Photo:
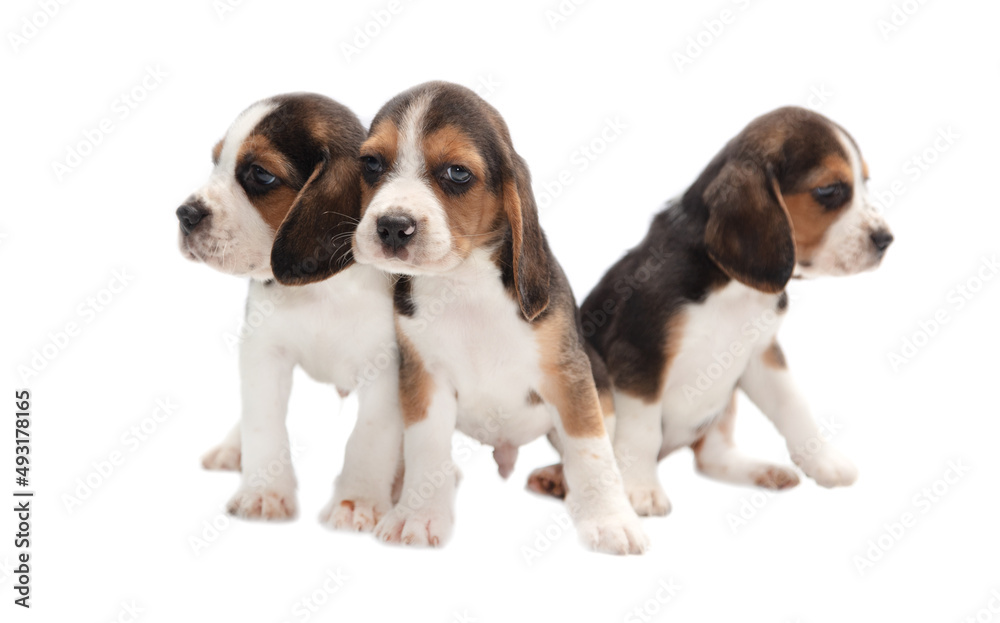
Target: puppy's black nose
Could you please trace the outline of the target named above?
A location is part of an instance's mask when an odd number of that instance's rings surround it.
[[[376,223],[378,236],[384,245],[391,247],[394,251],[406,246],[412,238],[415,231],[415,221],[407,216],[391,215],[379,217]]]
[[[884,252],[890,245],[894,239],[893,235],[887,230],[881,229],[871,233],[871,239],[876,248],[880,252]]]
[[[176,214],[181,228],[185,235],[190,234],[207,213],[207,211],[197,205],[185,204],[177,209]]]

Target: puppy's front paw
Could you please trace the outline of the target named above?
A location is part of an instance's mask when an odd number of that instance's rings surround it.
[[[824,446],[817,451],[792,455],[793,460],[802,470],[808,476],[824,487],[848,486],[854,483],[858,475],[857,469],[849,459],[830,446]]]
[[[352,499],[343,499],[335,495],[320,513],[320,521],[326,526],[333,529],[363,532],[371,532],[379,521],[386,513],[391,506],[388,502],[382,503],[359,497]]]
[[[453,523],[451,510],[446,508],[426,507],[414,510],[398,505],[379,521],[375,528],[375,536],[384,542],[410,545],[427,546],[439,546],[445,543],[450,536]]]
[[[632,507],[639,516],[665,516],[671,511],[672,505],[658,482],[650,483],[625,483],[626,494]]]
[[[242,486],[230,500],[227,505],[227,511],[236,516],[247,519],[259,519],[279,521],[293,519],[297,514],[297,506],[294,487],[280,487],[274,486],[260,487]]]
[[[635,512],[630,509],[624,509],[619,512],[591,518],[585,517],[576,521],[577,530],[581,540],[584,544],[594,550],[615,555],[636,554],[643,554],[649,548],[649,541],[643,530],[639,519]]]
[[[750,474],[754,484],[765,489],[780,490],[791,488],[797,486],[800,482],[799,477],[793,469],[794,468],[778,465],[765,465]]]
[[[241,448],[238,446],[233,446],[226,444],[220,444],[203,455],[202,460],[203,467],[208,470],[240,471],[241,465]]]

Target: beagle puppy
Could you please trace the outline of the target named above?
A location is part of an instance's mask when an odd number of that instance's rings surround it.
[[[457,470],[451,457],[451,438],[455,428],[494,448],[502,476],[511,473],[518,447],[554,430],[564,456],[566,478],[572,491],[566,501],[582,540],[593,549],[619,554],[644,552],[648,544],[638,519],[625,497],[579,327],[575,302],[570,287],[541,230],[527,166],[514,149],[509,132],[498,112],[469,89],[444,82],[430,82],[404,92],[387,103],[375,117],[368,138],[361,146],[362,182],[361,218],[353,239],[353,259],[397,275],[394,289],[395,317],[400,356],[400,397],[403,415],[405,472],[400,501],[376,526],[376,536],[388,542],[441,545],[451,535]]]
[[[359,416],[346,451],[344,470],[320,519],[331,527],[372,531],[377,520],[392,507],[391,491],[400,455],[402,435],[391,288],[383,273],[371,267],[357,265],[341,270],[351,257],[349,239],[360,204],[360,167],[356,154],[367,133],[355,115],[343,106],[321,95],[299,93],[268,98],[253,105],[240,115],[211,153],[214,167],[207,183],[195,192],[176,210],[182,255],[232,275],[250,278],[246,312],[258,322],[248,323],[239,351],[242,403],[241,421],[222,443],[203,457],[205,468],[242,470],[241,484],[227,505],[229,512],[245,518],[286,519],[297,515],[296,488],[285,421],[294,367],[301,366],[313,379],[336,386],[342,395],[358,390]],[[272,266],[272,246],[281,259],[294,247],[297,263],[280,260]],[[315,284],[286,287],[322,279],[336,272],[336,277]],[[383,367],[390,373],[372,373]]]
[[[605,362],[613,390],[616,419],[614,442],[616,454],[636,459],[623,474],[627,495],[639,515],[665,515],[671,507],[656,475],[657,462],[680,447],[691,446],[698,470],[708,476],[733,483],[779,489],[798,485],[798,475],[789,467],[764,463],[741,454],[733,445],[736,390],[741,388],[784,436],[793,461],[811,478],[824,487],[851,485],[858,475],[852,463],[826,443],[793,380],[775,336],[789,304],[785,289],[789,279],[855,273],[877,268],[894,237],[866,194],[867,168],[855,142],[844,129],[819,114],[800,108],[782,108],[757,118],[729,142],[681,197],[671,201],[654,219],[646,237],[610,269],[582,305],[583,333]],[[532,476],[532,488],[557,492],[564,486],[557,466],[541,469]]]

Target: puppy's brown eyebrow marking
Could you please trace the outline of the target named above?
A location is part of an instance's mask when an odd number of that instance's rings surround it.
[[[461,129],[452,125],[448,125],[434,131],[423,139],[422,146],[428,166],[444,164],[460,164],[469,168],[475,176],[482,178],[485,171],[485,164],[478,149]]]
[[[255,133],[246,139],[240,149],[237,159],[237,169],[255,162],[294,188],[299,189],[305,182],[285,155],[281,153],[267,137]]]
[[[804,178],[798,187],[802,189],[829,185],[838,182],[842,182],[850,185],[853,181],[853,175],[850,165],[846,159],[839,155],[829,155],[822,160],[820,164]]]
[[[368,138],[363,143],[360,150],[360,155],[373,155],[377,154],[381,156],[389,163],[395,161],[398,149],[399,131],[398,127],[389,119],[383,119],[372,131]]]

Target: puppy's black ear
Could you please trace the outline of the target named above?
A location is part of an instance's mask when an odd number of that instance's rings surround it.
[[[719,173],[704,190],[703,198],[708,210],[705,238],[708,254],[728,276],[756,289],[771,293],[781,292],[792,275],[795,263],[795,248],[790,219],[782,200],[777,180],[770,165],[762,164],[749,160],[732,160],[723,165]]]
[[[356,157],[345,155],[332,158],[327,150],[296,198],[285,219],[279,227],[271,253],[272,272],[280,283],[288,285],[301,285],[326,279],[353,263],[351,243],[361,212],[360,163]]]
[[[514,288],[523,316],[530,322],[543,312],[549,303],[550,269],[548,246],[541,228],[531,187],[530,174],[524,161],[516,154],[512,154],[510,170],[502,188],[505,214],[510,226],[511,236],[504,244],[510,246],[503,251],[510,256]]]

